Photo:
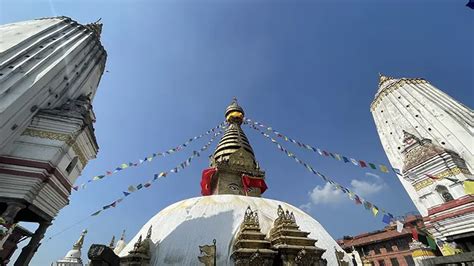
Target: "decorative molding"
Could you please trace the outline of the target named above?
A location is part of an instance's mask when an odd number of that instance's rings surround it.
[[[402,78],[397,81],[389,85],[376,94],[375,98],[371,104],[371,111],[374,112],[378,105],[382,100],[384,96],[386,96],[406,84],[412,84],[427,83],[429,82],[421,78]]]
[[[27,128],[22,134],[23,135],[34,137],[42,138],[46,139],[62,141],[66,142],[67,144],[71,144],[73,143],[70,143],[74,141],[72,137],[68,134],[45,131]]]
[[[42,138],[46,139],[62,141],[66,143],[67,145],[72,147],[73,150],[78,157],[83,167],[84,168],[88,162],[87,158],[86,157],[79,147],[76,141],[77,137],[80,134],[74,134],[76,135],[72,136],[69,134],[60,133],[40,130],[32,129],[28,128],[21,134],[24,135],[34,137]]]
[[[86,168],[85,167],[88,162],[88,161],[84,154],[79,147],[77,143],[74,143],[72,146],[72,148],[75,153],[78,157],[82,165],[82,168]]]
[[[441,180],[447,177],[454,176],[455,176],[462,173],[466,174],[470,174],[468,170],[463,168],[456,167],[454,168],[448,169],[434,176],[440,180]],[[414,187],[416,191],[418,191],[436,182],[429,178],[426,178],[422,180],[413,184],[413,188]]]

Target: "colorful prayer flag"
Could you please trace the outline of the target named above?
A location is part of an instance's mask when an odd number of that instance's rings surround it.
[[[362,202],[357,194],[356,196],[355,194],[355,201],[357,205],[360,204],[362,204]]]
[[[359,163],[360,167],[363,168],[367,167],[366,163],[364,161],[360,160]]]
[[[350,158],[351,162],[356,166],[358,166],[359,165],[357,161],[358,160],[353,159],[355,158]]]
[[[372,207],[372,212],[374,216],[378,216],[377,215],[379,211],[377,207],[375,206]]]
[[[418,240],[419,240],[418,233],[416,228],[412,228],[412,235],[413,239]]]
[[[371,163],[369,163],[370,168],[375,169],[373,170],[377,169],[375,164]]]
[[[134,186],[130,185],[128,188],[129,193],[130,192],[132,192],[136,191],[136,188]]]
[[[348,158],[344,156],[343,155],[343,159],[344,163],[345,163],[349,162]]]
[[[380,170],[385,173],[388,173],[388,168],[384,165],[380,165]]]
[[[468,180],[470,179],[466,180],[463,183],[465,193],[469,195],[473,195],[474,193],[474,180]]]
[[[136,189],[139,190],[144,187],[142,186],[144,185],[140,184],[138,185],[137,185]]]
[[[127,196],[131,194],[131,193],[124,191],[123,192],[124,196]]]
[[[382,223],[383,222],[387,224],[390,224],[391,218],[389,215],[385,214],[384,214],[382,219]]]
[[[77,186],[73,186],[72,188],[76,191],[77,191],[79,187]]]
[[[403,229],[404,225],[404,224],[397,220],[396,222],[397,228],[397,232],[401,233]]]
[[[90,215],[92,216],[96,216],[103,210],[98,210],[100,211],[95,212],[92,214]]]

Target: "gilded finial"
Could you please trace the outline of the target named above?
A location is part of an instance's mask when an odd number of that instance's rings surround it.
[[[225,116],[227,122],[232,123],[242,124],[244,116],[244,112],[242,107],[238,105],[237,98],[235,97],[234,96],[232,102],[226,109]]]

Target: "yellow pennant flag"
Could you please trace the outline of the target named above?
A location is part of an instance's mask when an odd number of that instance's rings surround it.
[[[471,195],[473,195],[474,193],[474,180],[465,180],[463,183],[464,189],[466,194]]]
[[[382,172],[387,173],[388,172],[388,168],[384,165],[380,165],[380,169]]]
[[[124,163],[123,164],[122,163],[120,167],[123,169],[128,168],[129,165]]]
[[[377,208],[373,207],[372,206],[372,211],[374,216],[376,216],[378,214],[379,210]]]

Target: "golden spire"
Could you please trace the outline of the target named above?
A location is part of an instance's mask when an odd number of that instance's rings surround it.
[[[78,250],[80,250],[82,248],[84,241],[85,236],[87,233],[88,232],[86,228],[85,230],[83,230],[80,237],[73,246],[73,249]]]

